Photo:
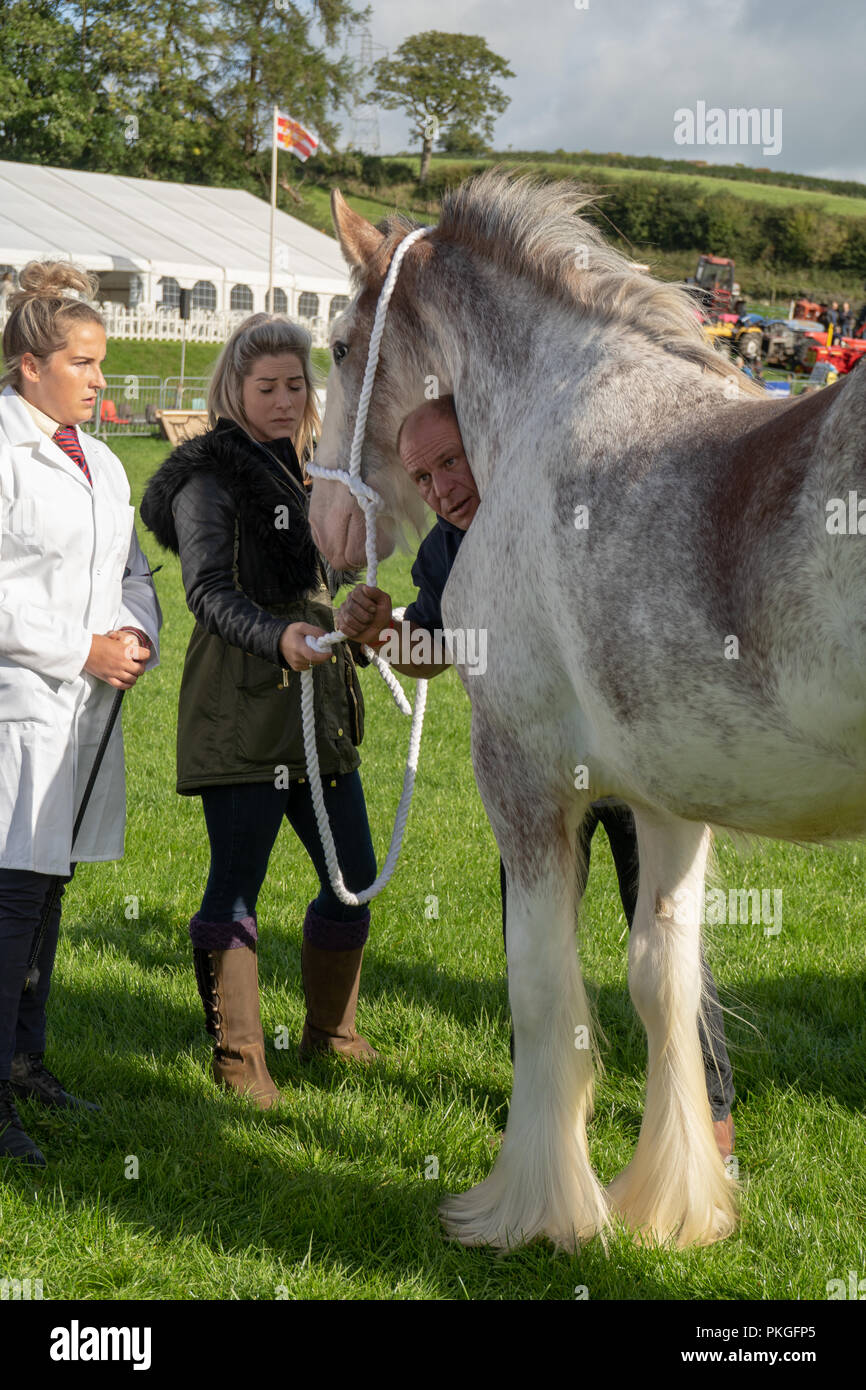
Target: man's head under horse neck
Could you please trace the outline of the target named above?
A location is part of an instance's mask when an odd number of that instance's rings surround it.
[[[606,429],[615,413],[621,434],[624,412],[638,431],[642,419],[658,434],[659,418],[673,424],[679,409],[722,394],[726,380],[737,381],[739,395],[753,394],[751,384],[705,342],[692,299],[680,288],[653,280],[633,268],[578,211],[591,203],[586,192],[573,184],[543,185],[493,170],[446,194],[437,228],[410,248],[402,265],[388,312],[363,453],[363,474],[384,497],[389,515],[420,522],[417,494],[399,464],[396,437],[401,421],[427,398],[453,393],[460,427],[482,497],[502,453],[518,444],[525,452],[545,447],[547,434],[560,442],[592,404],[593,429]],[[395,248],[415,224],[397,215],[374,228],[334,193],[331,206],[342,250],[352,269],[356,295],[349,309],[334,324],[331,343],[335,364],[329,379],[329,399],[319,457],[323,466],[345,468],[377,300]],[[338,485],[325,482],[314,489],[313,525],[322,528],[323,509]],[[356,556],[360,527],[347,523]]]

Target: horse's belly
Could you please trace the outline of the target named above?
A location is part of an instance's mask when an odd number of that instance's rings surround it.
[[[699,820],[754,834],[793,840],[832,840],[866,836],[866,761],[819,754],[818,750],[767,736],[762,739],[744,738],[740,744],[721,746],[709,733],[701,743],[688,742],[665,748],[656,744],[649,759],[638,754],[635,760],[635,791],[643,799],[687,820]]]

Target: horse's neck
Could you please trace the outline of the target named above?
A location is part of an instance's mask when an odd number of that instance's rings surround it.
[[[682,429],[682,419],[690,412],[697,421],[701,396],[708,392],[698,366],[672,357],[628,326],[610,324],[569,307],[540,300],[524,292],[498,295],[491,317],[478,310],[478,297],[453,294],[441,304],[440,341],[443,345],[465,450],[482,497],[503,459],[518,452],[523,462],[561,457],[567,439],[581,452],[591,439],[597,455],[606,444],[622,448],[624,420],[628,422],[627,442],[634,447],[645,433],[658,449],[666,435]],[[657,372],[664,372],[671,386],[664,409],[658,405]]]
[[[512,292],[499,298],[490,317],[479,311],[476,297],[453,295],[440,306],[439,336],[447,363],[447,373],[455,398],[462,438],[481,496],[489,485],[500,460],[515,448],[543,452],[548,446],[561,448],[564,415],[579,415],[581,385],[592,391],[591,381],[617,332],[560,307],[535,300],[533,314],[528,295]],[[565,392],[558,396],[558,410],[551,410],[551,389],[565,380]]]

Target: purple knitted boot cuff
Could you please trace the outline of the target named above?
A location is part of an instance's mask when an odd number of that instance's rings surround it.
[[[245,946],[255,949],[257,940],[257,920],[255,914],[230,923],[214,923],[203,920],[197,914],[190,920],[189,933],[193,946],[198,949],[211,950],[227,950]]]
[[[312,904],[308,906],[303,926],[303,937],[311,945],[319,949],[340,951],[356,949],[364,946],[369,935],[370,913],[368,908],[362,917],[353,920],[339,921],[325,918],[315,911]]]

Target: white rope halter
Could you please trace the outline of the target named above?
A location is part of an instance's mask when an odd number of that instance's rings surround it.
[[[324,801],[316,742],[312,667],[301,673],[301,706],[306,763],[315,813],[332,887],[341,901],[348,905],[359,906],[377,896],[389,881],[396,867],[411,802],[417,768],[427,692],[427,680],[418,680],[414,708],[410,705],[397,679],[385,661],[369,647],[364,647],[365,653],[385,680],[401,712],[412,717],[403,787],[385,865],[373,884],[356,894],[346,887],[340,868]],[[432,231],[431,226],[414,230],[400,242],[393,256],[378,300],[356,419],[348,471],[325,468],[309,464],[306,471],[310,476],[340,481],[350,489],[364,515],[366,536],[367,585],[375,587],[377,578],[376,515],[384,506],[383,498],[361,477],[361,455],[367,418],[387,311],[404,255],[412,244]],[[345,639],[345,634],[338,630],[318,638],[307,636],[307,644],[318,651],[325,651]]]

